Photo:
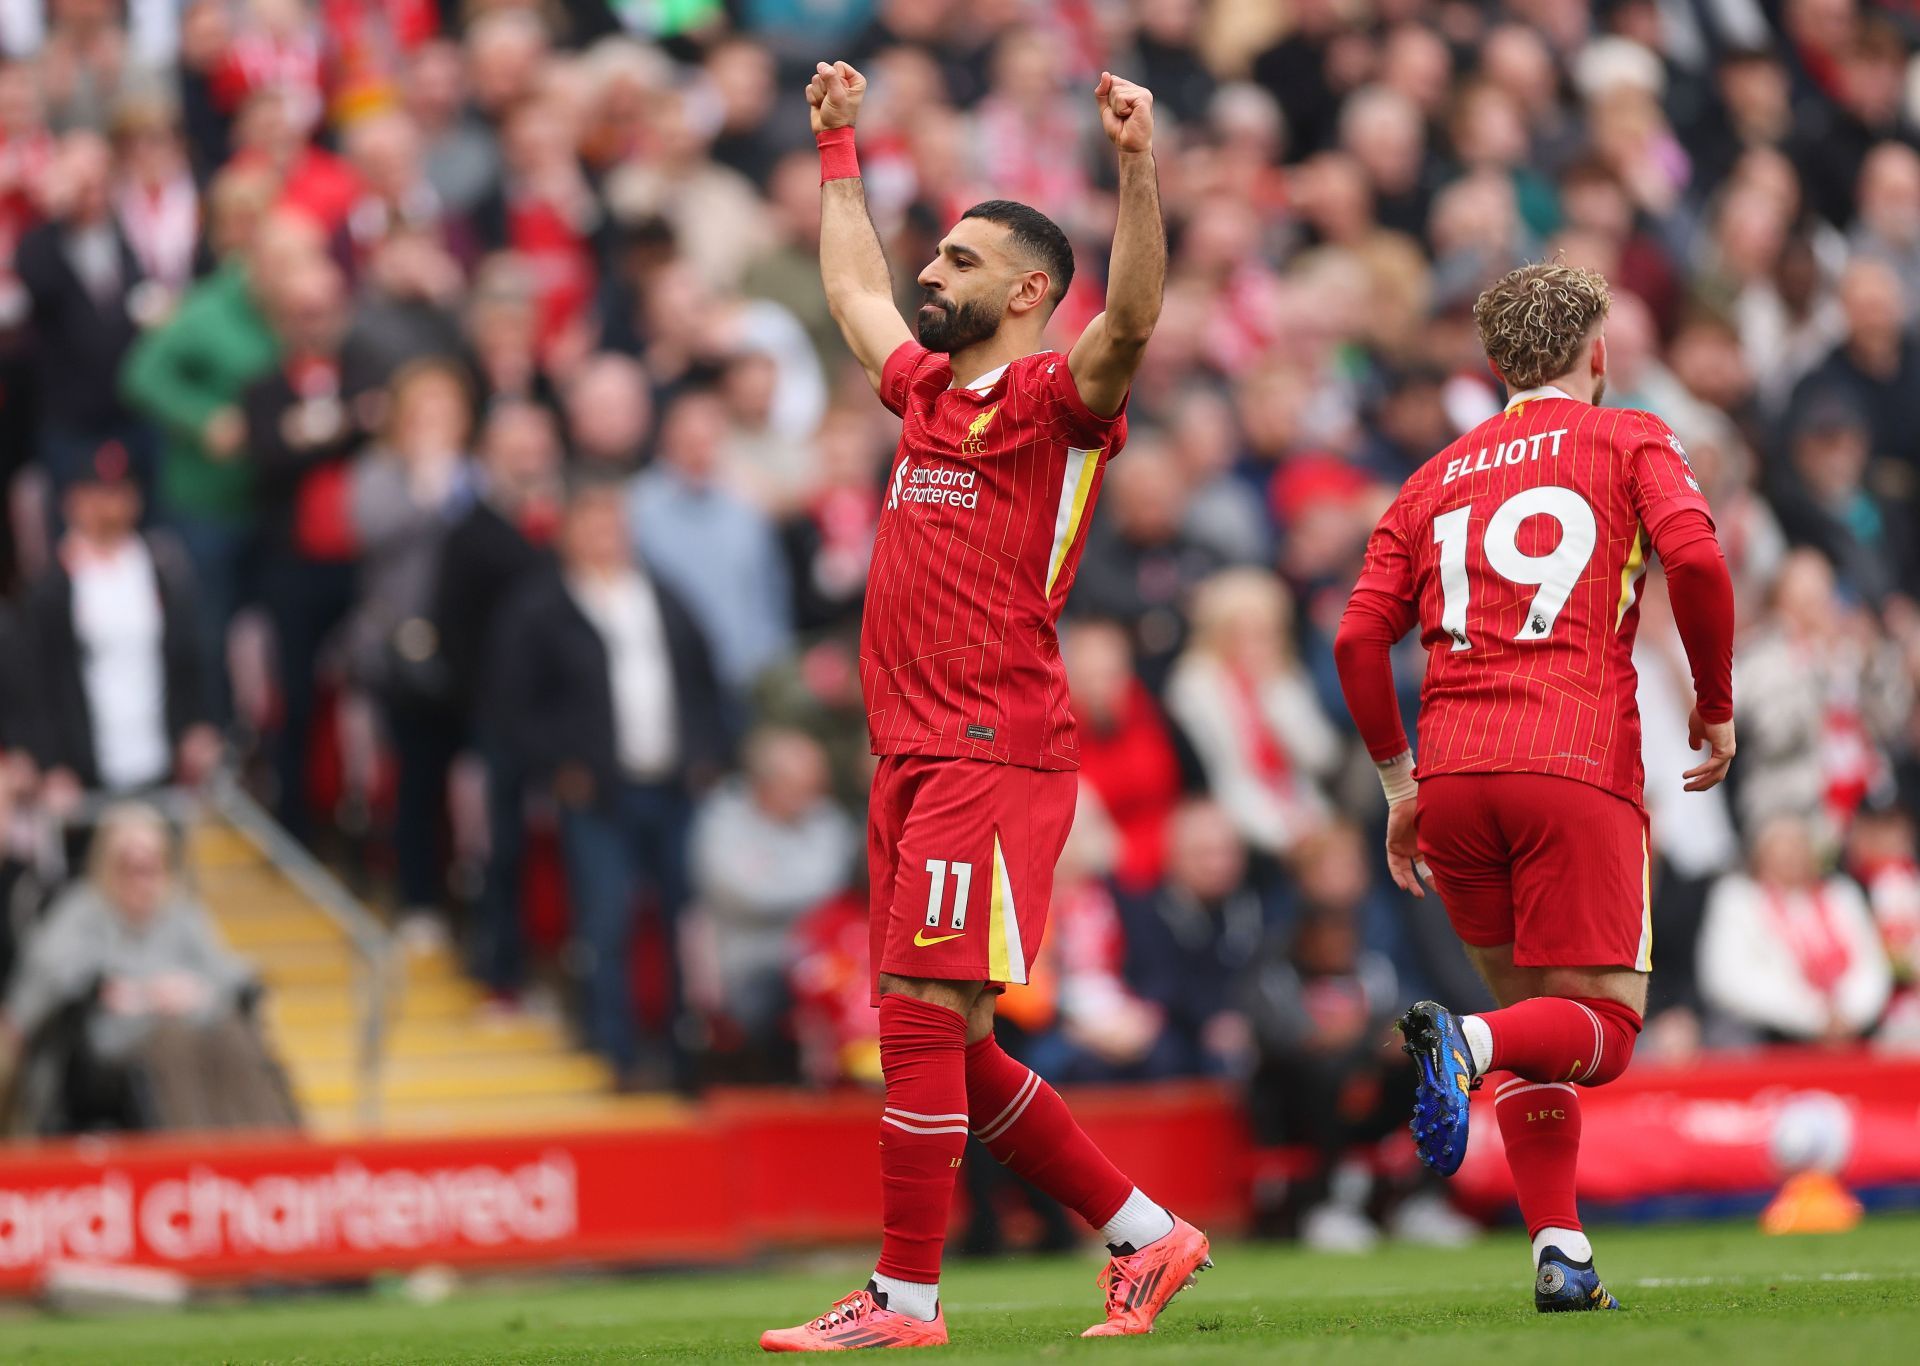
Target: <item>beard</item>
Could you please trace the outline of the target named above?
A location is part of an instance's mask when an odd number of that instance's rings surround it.
[[[990,339],[998,331],[1004,309],[993,309],[977,300],[958,305],[930,294],[923,297],[923,308],[916,313],[916,332],[919,343],[934,352],[951,353]]]
[[[1607,377],[1604,372],[1596,377],[1594,393],[1592,402],[1596,406],[1600,405],[1605,394],[1607,385]]]

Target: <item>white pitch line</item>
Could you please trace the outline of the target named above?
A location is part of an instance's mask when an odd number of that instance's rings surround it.
[[[1676,1288],[1764,1283],[1819,1283],[1901,1281],[1920,1279],[1920,1270],[1897,1270],[1885,1272],[1854,1271],[1821,1273],[1816,1275],[1785,1273],[1774,1275],[1752,1275],[1638,1278],[1630,1283],[1638,1288]]]

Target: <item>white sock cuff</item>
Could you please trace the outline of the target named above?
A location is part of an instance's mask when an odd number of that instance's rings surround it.
[[[916,1283],[883,1276],[876,1271],[872,1276],[873,1286],[887,1296],[887,1309],[930,1323],[938,1314],[939,1283]]]
[[[1128,1244],[1138,1251],[1170,1233],[1173,1228],[1173,1218],[1170,1213],[1147,1197],[1139,1188],[1135,1187],[1110,1221],[1099,1230],[1102,1240],[1110,1245]]]
[[[1591,1262],[1593,1255],[1591,1245],[1587,1237],[1582,1231],[1549,1226],[1540,1231],[1532,1240],[1532,1259],[1537,1270],[1543,1250],[1550,1246],[1558,1248],[1561,1253],[1575,1262]]]
[[[1461,1030],[1468,1044],[1475,1075],[1484,1075],[1492,1067],[1493,1045],[1490,1027],[1479,1015],[1468,1015],[1461,1018]]]

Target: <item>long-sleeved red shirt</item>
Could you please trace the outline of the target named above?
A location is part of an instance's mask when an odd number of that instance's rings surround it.
[[[1343,691],[1372,755],[1381,762],[1408,750],[1393,690],[1389,648],[1417,621],[1429,654],[1422,694],[1420,773],[1536,771],[1589,781],[1638,803],[1642,787],[1636,683],[1631,657],[1638,618],[1638,584],[1649,543],[1665,564],[1703,720],[1718,722],[1731,718],[1732,588],[1704,498],[1670,429],[1649,414],[1585,405],[1552,389],[1517,396],[1505,412],[1469,432],[1414,475],[1379,524],[1335,642]]]

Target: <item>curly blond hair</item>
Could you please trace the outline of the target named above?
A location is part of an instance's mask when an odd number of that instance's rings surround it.
[[[1515,389],[1534,389],[1571,370],[1589,333],[1608,313],[1612,299],[1606,279],[1596,272],[1556,262],[1524,265],[1503,276],[1477,298],[1473,311],[1483,349],[1500,377]]]

